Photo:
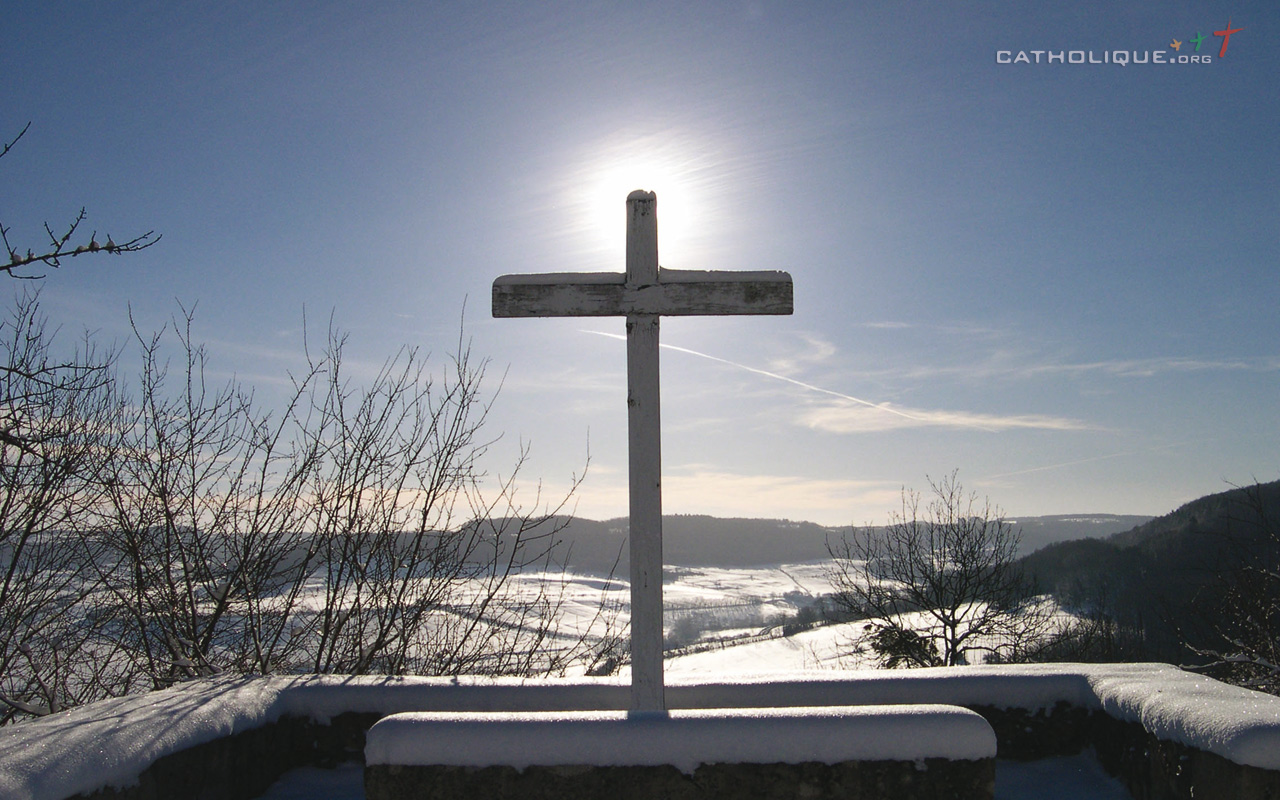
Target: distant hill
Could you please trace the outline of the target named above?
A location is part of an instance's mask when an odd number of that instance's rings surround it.
[[[828,535],[839,536],[839,529],[830,529],[813,523],[763,519],[729,519],[698,515],[670,515],[663,518],[663,563],[684,566],[746,567],[816,560],[827,557],[826,542]],[[617,563],[620,574],[625,573],[629,563],[627,544],[629,524],[625,517],[601,522],[575,518],[569,522],[560,537],[569,548],[568,562],[572,569],[587,572],[606,572]]]
[[[1066,593],[1072,582],[1096,583],[1099,578],[1109,576],[1120,579],[1150,575],[1153,581],[1167,583],[1174,579],[1191,579],[1204,572],[1216,570],[1233,557],[1231,542],[1245,540],[1256,532],[1256,511],[1251,508],[1250,492],[1256,493],[1263,505],[1263,512],[1273,519],[1280,519],[1280,481],[1205,496],[1190,502],[1169,513],[1097,541],[1074,540],[1056,543],[1037,550],[1023,559],[1023,563],[1047,581],[1046,588]]]
[[[1152,657],[1176,661],[1187,656],[1180,643],[1205,639],[1222,584],[1219,577],[1239,563],[1243,552],[1262,546],[1258,512],[1252,505],[1256,498],[1265,517],[1280,521],[1280,481],[1207,495],[1184,505],[1174,511],[1105,538],[1060,542],[1042,548],[1021,560],[1043,589],[1080,610],[1100,609],[1141,632]]]
[[[1266,514],[1272,518],[1280,517],[1280,481],[1235,489],[1206,496],[1190,502],[1167,514],[1111,538],[1112,542],[1119,547],[1136,547],[1147,550],[1167,548],[1170,540],[1193,541],[1206,534],[1246,533],[1252,529],[1256,519],[1247,493],[1256,492]]]
[[[1204,496],[1160,517],[1101,514],[1080,514],[1009,518],[1022,537],[1022,563],[1043,590],[1083,612],[1101,610],[1138,635],[1146,658],[1182,662],[1189,660],[1183,641],[1208,641],[1213,615],[1206,611],[1221,599],[1221,574],[1229,571],[1256,532],[1257,514],[1248,507],[1248,492],[1254,492],[1272,520],[1280,520],[1280,485],[1280,481]],[[701,515],[664,516],[664,563],[672,566],[747,568],[827,559],[827,538],[837,539],[850,529],[784,520],[715,518]],[[568,553],[568,567],[577,572],[628,574],[627,518],[609,520],[559,519],[566,527],[556,536]]]
[[[1029,554],[1051,544],[1073,540],[1104,538],[1130,529],[1152,520],[1152,516],[1132,515],[1084,514],[1054,515],[1008,519],[1021,534],[1020,554]]]
[[[814,523],[771,519],[720,518],[702,515],[671,515],[663,517],[664,563],[681,566],[752,567],[819,560],[829,557],[826,545],[828,538],[837,539],[850,528],[821,526]],[[616,563],[621,574],[628,566],[627,538],[628,520],[623,518],[601,521],[573,518],[558,537],[569,548],[568,565],[577,571],[607,573]],[[1051,543],[1087,537],[1103,537],[1129,529],[1152,518],[1141,516],[1094,514],[1079,514],[1020,518],[1011,521],[1023,534],[1022,552],[1030,552]]]

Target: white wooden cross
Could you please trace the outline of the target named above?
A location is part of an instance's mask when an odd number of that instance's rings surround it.
[[[634,191],[627,197],[626,273],[555,273],[500,276],[493,283],[493,317],[530,317],[625,316],[627,336],[630,515],[629,535],[631,602],[632,711],[665,711],[662,653],[662,529],[659,391],[659,317],[665,315],[792,314],[793,288],[790,275],[781,271],[743,272],[670,270],[658,267],[656,197],[652,192]]]

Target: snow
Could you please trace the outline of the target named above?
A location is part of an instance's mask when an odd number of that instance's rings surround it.
[[[0,728],[0,796],[9,800],[54,800],[106,786],[121,787],[135,783],[139,774],[156,759],[206,742],[256,728],[279,717],[282,709],[279,681],[240,679],[193,682],[174,689],[100,702],[27,723]]]
[[[288,713],[325,722],[340,714],[353,711],[386,714],[408,711],[532,711],[558,710],[610,710],[626,707],[630,696],[630,687],[615,678],[589,679],[533,679],[469,677],[453,678],[309,676],[290,680],[286,692]]]
[[[627,707],[630,689],[618,678],[536,680],[301,676],[252,679],[224,679],[195,682],[159,692],[103,702],[0,729],[0,796],[9,800],[55,800],[101,787],[130,785],[148,765],[162,756],[271,722],[285,715],[308,716],[322,723],[345,711],[390,713],[410,711],[603,711]],[[1280,771],[1280,698],[1232,687],[1163,664],[980,666],[900,671],[809,670],[708,681],[706,676],[672,677],[666,695],[671,708],[759,708],[934,704],[1043,709],[1062,701],[1084,708],[1104,710],[1115,718],[1140,723],[1156,736],[1205,750],[1245,765]]]
[[[1100,709],[1119,720],[1137,722],[1156,737],[1214,753],[1239,764],[1280,771],[1280,698],[1211,680],[1166,664],[1075,665],[1047,664],[1037,665],[951,667],[897,671],[840,672],[824,671],[739,677],[733,680],[707,684],[677,682],[666,695],[673,704],[709,707],[720,705],[776,705],[940,703],[1035,710],[1048,709],[1061,701],[1086,709]]]
[[[500,276],[494,280],[493,286],[550,285],[612,285],[625,283],[625,274],[620,272],[554,272],[548,273],[510,274]]]
[[[774,638],[737,643],[731,651],[711,648],[668,657],[666,664],[666,675],[715,677],[727,674],[779,673],[799,670],[828,669],[878,669],[879,659],[867,644],[868,624],[864,621],[823,625],[782,638],[780,629]],[[926,612],[914,612],[898,616],[896,621],[904,627],[916,631],[938,630],[936,619]],[[784,612],[787,600],[765,588],[761,597],[752,598],[763,609],[771,613]],[[975,637],[970,643],[994,646],[1002,643],[998,635]],[[1072,618],[1069,613],[1054,606],[1046,609],[1064,624]],[[711,592],[706,586],[684,587],[690,596]],[[987,656],[986,652],[979,651],[968,654],[974,661]],[[667,595],[681,596],[668,588]]]
[[[668,701],[681,707],[732,707],[838,705],[889,705],[926,703],[1035,710],[1050,709],[1060,701],[1087,708],[1098,706],[1081,665],[1025,665],[996,667],[983,666],[900,670],[872,670],[850,671],[820,670],[732,676],[713,682],[677,677],[668,682]]]
[[[481,766],[506,765],[521,769],[529,766],[584,765],[613,766],[672,765],[688,774],[704,763],[834,763],[863,760],[913,761],[928,758],[975,760],[995,757],[997,741],[988,723],[976,713],[953,706],[913,705],[909,706],[834,706],[801,708],[699,709],[637,714],[619,711],[519,713],[405,713],[384,718],[369,730],[365,752],[368,764]]]
[[[664,566],[664,603],[667,608],[678,609],[708,605],[715,606],[725,602],[754,603],[770,602],[779,604],[783,610],[794,611],[796,606],[789,596],[801,595],[814,599],[831,591],[830,580],[827,574],[828,565],[817,561],[766,567]]]
[[[1091,675],[1091,685],[1105,711],[1116,719],[1137,722],[1157,737],[1215,753],[1237,763],[1280,771],[1280,697],[1241,689],[1166,665],[1117,665],[1109,670]]]
[[[664,283],[729,283],[758,282],[791,283],[791,276],[784,271],[720,271],[671,269],[661,268],[659,274],[659,282]]]
[[[1063,702],[1141,724],[1158,737],[1211,752],[1241,764],[1280,771],[1280,698],[1228,686],[1163,664],[982,666],[899,671],[855,670],[868,664],[849,650],[863,632],[857,623],[831,626],[668,659],[665,665],[671,722],[691,722],[701,713],[691,709],[732,708],[739,711],[719,714],[717,725],[741,725],[777,713],[802,718],[796,725],[825,725],[796,710],[848,707],[935,705],[1046,709]],[[608,678],[569,677],[549,680],[300,676],[208,680],[56,714],[41,720],[0,728],[0,797],[16,800],[55,800],[101,787],[130,785],[155,759],[292,715],[323,723],[344,712],[522,712],[574,712],[620,725],[631,696],[625,673]],[[668,569],[665,588],[668,611],[713,619],[708,636],[723,636],[733,631],[764,638],[773,622],[830,590],[821,563],[742,569],[699,567]],[[527,579],[531,593],[550,577],[565,586],[559,632],[597,636],[626,624],[627,582],[581,575],[528,573],[515,576],[518,591]],[[997,797],[1042,797],[1060,785],[1092,787],[1062,796],[1100,798],[1126,797],[1089,756],[1023,765],[999,762]],[[320,782],[324,790],[294,797],[362,797],[358,767],[342,771],[297,771],[294,783]],[[791,735],[741,736],[722,727],[717,735],[729,744],[767,741],[771,752]],[[602,618],[598,612],[602,594],[624,609],[617,619]],[[336,789],[332,783],[340,773],[351,788]]]

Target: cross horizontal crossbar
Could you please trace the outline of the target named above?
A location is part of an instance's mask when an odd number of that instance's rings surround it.
[[[497,278],[493,285],[493,316],[499,318],[540,317],[621,316],[640,314],[671,316],[715,315],[787,315],[793,312],[793,284],[789,274],[781,271],[738,272],[658,269],[658,283],[638,286],[627,285],[625,273],[556,273],[508,275]]]
[[[661,316],[726,315],[789,315],[793,309],[792,277],[781,271],[736,272],[667,270],[659,268],[655,193],[635,190],[627,198],[626,273],[549,273],[499,276],[493,283],[493,316],[498,318],[626,316],[631,609],[632,711],[665,711],[663,672],[661,438],[660,434],[659,329]]]

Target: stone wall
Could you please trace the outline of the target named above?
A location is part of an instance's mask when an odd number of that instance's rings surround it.
[[[1089,711],[1059,701],[1052,709],[1032,711],[1016,708],[1008,709],[989,706],[967,706],[983,716],[996,734],[999,758],[1026,761],[1077,754],[1090,746],[1094,714]]]
[[[364,734],[381,715],[350,713],[335,717],[327,726],[296,717],[286,717],[272,724],[196,746],[159,759],[142,773],[137,784],[123,789],[103,789],[88,795],[78,795],[68,800],[182,800],[251,800],[261,795],[285,772],[303,766],[333,767],[340,763],[363,760]]]
[[[530,766],[521,771],[511,767],[468,768],[464,767],[374,765],[366,768],[366,795],[369,800],[469,800],[480,797],[490,800],[695,800],[779,800],[839,798],[850,800],[975,800],[993,797],[995,776],[994,760],[966,761],[927,759],[921,763],[896,761],[782,764],[704,764],[688,775],[670,766],[550,767]]]
[[[1072,755],[1092,746],[1104,768],[1123,781],[1136,800],[1280,800],[1280,772],[1239,765],[1216,755],[1154,738],[1138,724],[1116,721],[1105,714],[1059,703],[1054,709],[1034,712],[981,706],[971,707],[990,723],[997,736],[1000,758],[1027,760]],[[365,732],[383,715],[375,713],[346,713],[323,725],[294,717],[161,758],[143,773],[137,785],[123,789],[104,789],[72,800],[253,800],[285,772],[301,766],[329,767],[345,762],[363,760]],[[655,798],[657,786],[683,786],[673,797],[715,797],[715,793],[689,794],[703,784],[710,793],[739,780],[734,791],[744,791],[743,782],[757,781],[762,788],[727,796],[772,798],[768,788],[784,780],[818,788],[812,797],[821,797],[821,787],[838,784],[853,797],[980,797],[989,795],[929,794],[937,778],[949,773],[946,766],[917,774],[911,762],[879,762],[856,771],[845,765],[826,777],[818,777],[821,765],[740,765],[726,774],[719,768],[704,768],[696,781],[673,769],[679,780],[657,768],[611,768],[615,770],[641,770],[635,775],[613,775],[608,779],[629,782],[648,769],[647,789],[636,796]],[[459,785],[460,768],[390,767],[369,769],[370,798],[399,796],[394,787],[406,781],[421,782],[415,771],[435,769],[440,793],[416,795],[423,797],[462,797],[466,794],[448,794]],[[596,778],[584,777],[578,768],[530,768],[550,790],[557,798],[589,797]],[[493,772],[478,777],[496,793],[517,786],[522,800],[533,800],[539,795],[511,768],[489,768]],[[949,780],[937,781],[944,788],[954,779],[976,790],[984,778],[956,768]],[[868,787],[899,781],[892,793],[876,795]],[[943,762],[955,765],[979,762]]]
[[[1153,737],[1138,723],[1117,721],[1101,713],[1094,716],[1091,742],[1103,767],[1124,782],[1135,800],[1280,800],[1280,772],[1237,764],[1218,755]]]
[[[366,730],[384,715],[407,710],[523,710],[620,708],[626,704],[627,688],[603,680],[520,682],[303,676],[216,681],[98,704],[4,730],[0,743],[0,794],[24,798],[87,798],[251,800],[288,769],[363,759]],[[997,736],[999,757],[1025,760],[1068,755],[1092,748],[1105,768],[1125,782],[1136,800],[1202,800],[1206,797],[1280,800],[1280,769],[1271,753],[1280,751],[1280,716],[1274,699],[1228,687],[1160,665],[1065,665],[1015,669],[971,667],[884,674],[823,675],[786,680],[678,686],[671,690],[678,707],[768,707],[784,698],[794,707],[925,702],[960,705],[982,714]],[[140,743],[156,754],[131,788],[89,793],[81,787],[127,779],[119,774],[120,752],[136,751]],[[1203,751],[1167,740],[1205,741]],[[138,732],[155,728],[157,741],[147,744]],[[1220,696],[1229,689],[1240,696],[1225,706]],[[245,732],[208,741],[226,728]],[[1017,708],[986,706],[993,697]],[[327,724],[311,722],[310,716],[334,718]],[[42,739],[59,744],[49,750],[37,745]],[[1237,757],[1259,766],[1242,766],[1226,756]]]

